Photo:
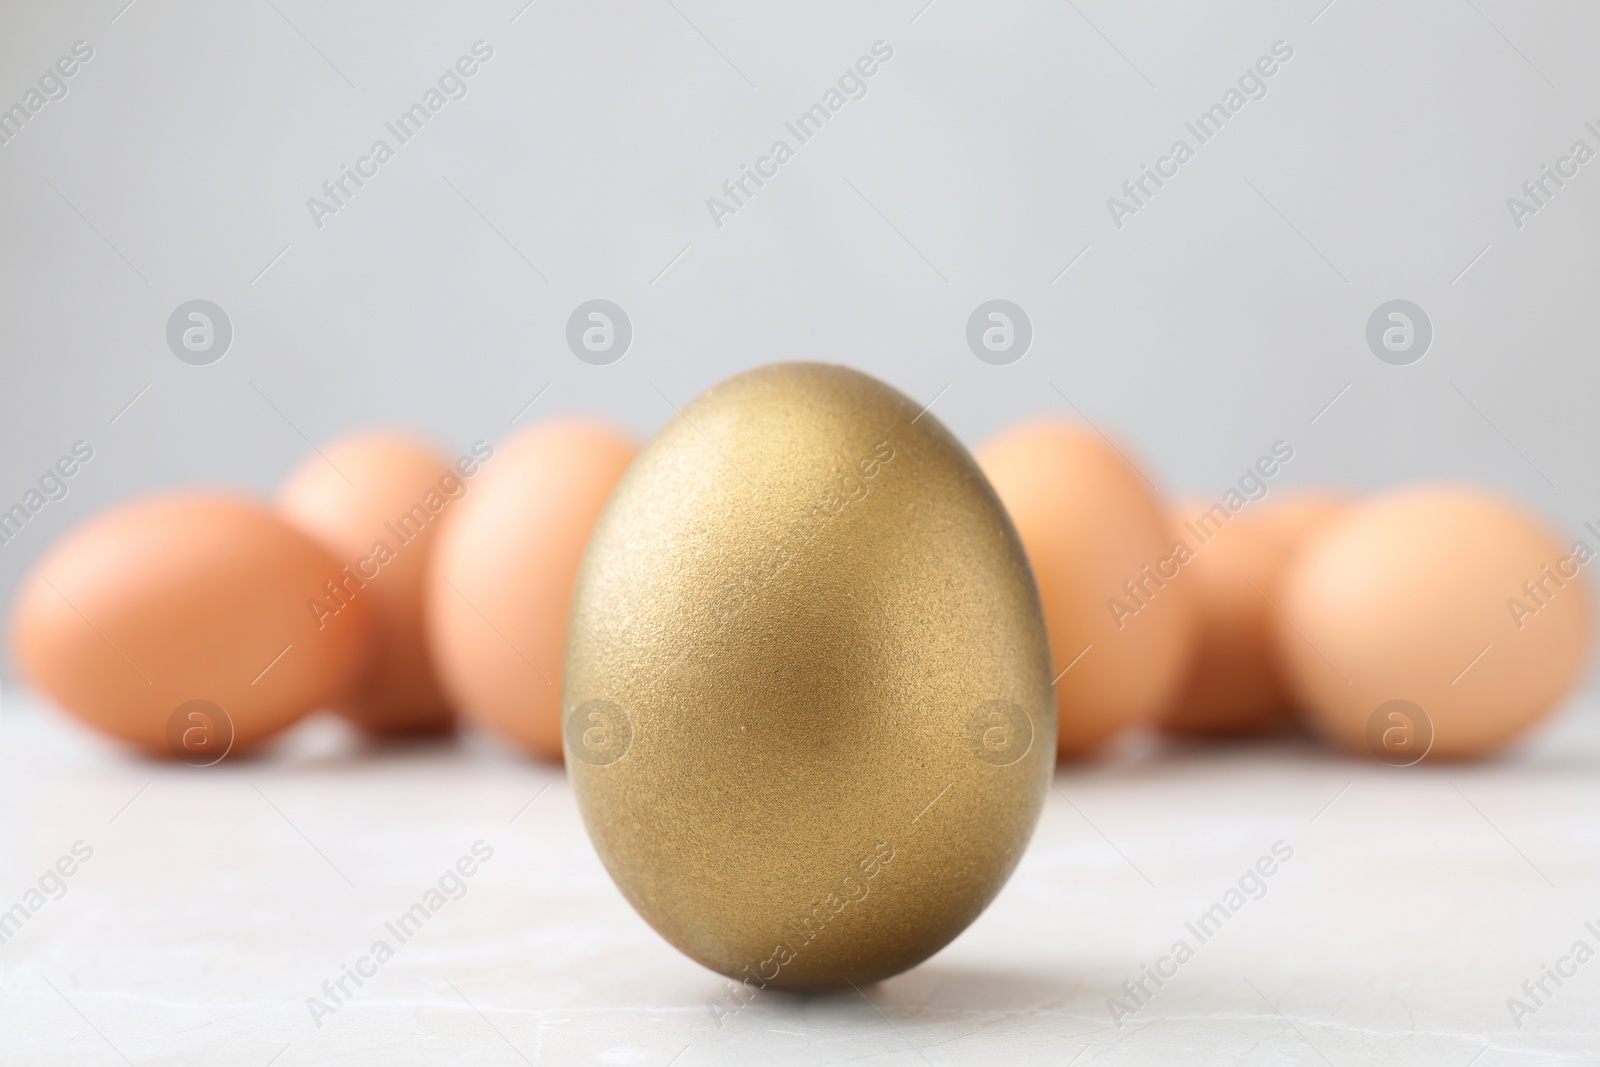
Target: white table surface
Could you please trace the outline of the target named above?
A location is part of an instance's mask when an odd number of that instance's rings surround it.
[[[722,982],[663,943],[629,908],[595,859],[562,771],[520,759],[483,737],[427,746],[365,751],[332,720],[309,721],[268,756],[201,771],[128,757],[20,694],[8,692],[0,716],[0,908],[8,908],[79,840],[94,854],[0,951],[0,1061],[9,1064],[397,1064],[420,1063],[789,1064],[1412,1063],[1456,1066],[1600,1061],[1600,960],[1588,962],[1518,1028],[1506,1003],[1581,938],[1600,950],[1600,848],[1600,717],[1591,701],[1560,718],[1513,755],[1489,765],[1398,769],[1331,756],[1302,741],[1211,748],[1135,745],[1099,766],[1059,772],[1030,851],[997,902],[964,935],[923,967],[859,993],[802,997],[765,992],[719,1027],[706,1006]],[[494,857],[335,1013],[315,1024],[307,1004],[479,839]],[[1294,855],[1212,939],[1201,945],[1184,929],[1280,839]],[[1119,1028],[1106,1000],[1182,937],[1195,956]]]

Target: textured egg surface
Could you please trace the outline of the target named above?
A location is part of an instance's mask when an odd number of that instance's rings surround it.
[[[1054,764],[1055,732],[1048,644],[1038,594],[1021,544],[993,490],[961,445],[921,406],[880,382],[845,368],[814,363],[764,367],[722,383],[685,407],[638,457],[602,514],[580,572],[570,625],[564,697],[566,755],[585,822],[602,860],[633,907],[670,942],[709,968],[764,986],[813,988],[874,981],[913,966],[941,948],[977,917],[1012,872],[1034,827]]]

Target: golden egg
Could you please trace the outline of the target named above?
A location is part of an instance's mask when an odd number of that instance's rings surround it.
[[[1048,644],[1039,597],[1020,541],[992,488],[963,447],[920,405],[872,378],[836,365],[790,364],[761,368],[720,384],[686,406],[639,455],[600,517],[580,572],[571,616],[563,704],[566,756],[584,820],[601,859],[630,903],[666,939],[706,967],[761,987],[822,988],[878,980],[911,967],[943,947],[983,911],[1013,870],[1035,825],[1055,760],[1055,723]]]
[[[1549,711],[1575,685],[1588,661],[1593,635],[1592,602],[1584,569],[1595,555],[1596,541],[1587,537],[1565,543],[1521,509],[1481,491],[1447,486],[1407,489],[1353,507],[1316,533],[1285,572],[1278,597],[1277,646],[1289,680],[1314,730],[1339,746],[1401,766],[1424,758],[1457,759],[1482,756],[1510,741]]]

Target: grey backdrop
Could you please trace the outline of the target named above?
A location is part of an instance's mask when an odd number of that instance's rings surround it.
[[[879,375],[926,404],[971,445],[1030,412],[1081,413],[1129,440],[1171,489],[1216,497],[1279,438],[1296,448],[1277,484],[1379,485],[1437,476],[1483,480],[1531,504],[1573,534],[1600,514],[1600,482],[1592,468],[1600,162],[1560,164],[1578,140],[1600,151],[1599,13],[1593,4],[1462,0],[1175,4],[904,2],[755,5],[697,0],[319,4],[309,0],[0,2],[0,109],[19,104],[0,150],[0,508],[16,503],[80,439],[95,455],[0,553],[0,595],[7,600],[25,566],[68,526],[131,494],[173,484],[228,483],[268,491],[314,442],[365,423],[413,424],[457,448],[559,412],[597,412],[648,436],[699,390],[738,370],[777,359],[840,360]],[[567,349],[568,315],[597,297],[625,309],[635,336],[620,361],[591,366]],[[1031,348],[1008,366],[981,361],[967,346],[968,316],[989,299],[1014,301],[1032,322]],[[194,298],[221,306],[234,330],[227,354],[209,366],[184,363],[167,345],[168,317]],[[1391,366],[1367,346],[1368,316],[1392,298],[1419,304],[1435,333],[1421,361]],[[880,41],[893,53],[804,145],[787,128]],[[480,41],[493,52],[406,144],[386,129]],[[1115,221],[1106,201],[1183,138],[1195,153],[1132,214]],[[1187,129],[1281,41],[1282,61],[1206,144]],[[383,138],[395,152],[334,214],[315,219],[306,202]],[[706,202],[781,139],[795,152],[719,226]],[[1578,171],[1520,221],[1507,205],[1546,164]],[[94,54],[58,83],[47,74],[81,40]]]

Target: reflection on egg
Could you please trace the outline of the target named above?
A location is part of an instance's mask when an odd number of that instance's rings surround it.
[[[16,657],[29,680],[77,718],[150,753],[188,759],[198,754],[178,746],[211,746],[217,739],[188,725],[193,721],[225,732],[235,753],[257,743],[343,693],[366,663],[373,623],[362,601],[321,617],[308,606],[342,577],[340,566],[326,550],[259,503],[233,496],[186,494],[151,498],[104,513],[63,538],[31,571],[14,607],[13,634]],[[197,700],[216,710],[194,719],[185,707]]]
[[[990,442],[978,457],[1021,535],[1039,585],[1048,622],[1055,672],[1062,672],[1056,686],[1060,723],[1060,751],[1065,757],[1088,754],[1125,728],[1151,723],[1173,695],[1189,662],[1194,636],[1192,594],[1180,577],[1165,514],[1152,488],[1114,445],[1091,429],[1059,421],[1040,420],[1018,426]]]
[[[1547,529],[1507,502],[1476,489],[1427,487],[1393,493],[1351,508],[1314,535],[1288,569],[1279,588],[1282,619],[1275,636],[1289,678],[1314,730],[1344,748],[1396,762],[1397,750],[1416,747],[1416,757],[1467,758],[1490,753],[1536,722],[1572,687],[1584,669],[1592,641],[1591,597],[1581,567],[1594,555],[1591,544],[1564,545]]]
[[[922,406],[868,376],[837,366],[788,364],[761,368],[717,385],[683,409],[639,456],[596,527],[574,599],[565,685],[567,759],[583,817],[600,857],[630,903],[666,939],[707,968],[765,987],[814,988],[875,981],[914,965],[946,945],[982,912],[1017,864],[1038,816],[1055,760],[1048,646],[1038,597],[1021,545],[994,493],[966,451]]]
[[[291,474],[280,492],[280,510],[292,522],[314,536],[349,568],[335,599],[324,598],[329,608],[345,600],[366,599],[376,626],[376,647],[368,669],[335,708],[368,730],[384,734],[447,729],[454,717],[436,677],[426,636],[423,602],[425,576],[439,527],[473,484],[470,478],[428,442],[400,433],[367,432],[346,437],[311,455]],[[464,457],[467,471],[476,467],[476,457]]]
[[[1309,537],[1348,506],[1348,501],[1336,495],[1302,493],[1270,497],[1230,516],[1218,527],[1209,502],[1185,504],[1174,511],[1173,536],[1191,546],[1193,557],[1183,565],[1183,581],[1191,586],[1197,614],[1197,647],[1186,678],[1173,704],[1163,713],[1162,726],[1171,733],[1208,736],[1231,736],[1264,733],[1289,721],[1291,698],[1276,660],[1274,634],[1277,621],[1272,604],[1284,567]]]
[[[441,678],[462,714],[548,760],[561,759],[560,688],[569,608],[578,568],[597,516],[638,449],[629,438],[597,421],[573,419],[542,424],[499,446],[442,528],[426,590],[429,634]]]

